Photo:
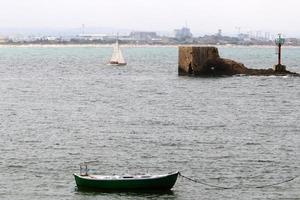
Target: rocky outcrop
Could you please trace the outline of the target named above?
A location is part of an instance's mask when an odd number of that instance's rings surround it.
[[[278,65],[271,69],[250,69],[246,67],[241,63],[228,59],[220,58],[217,47],[207,47],[185,46],[179,46],[179,56],[178,71],[179,75],[185,75],[208,76],[230,76],[239,74],[246,75],[265,75],[263,76],[272,75],[293,75],[300,76],[300,74],[295,73],[287,71],[283,65],[279,66]]]
[[[199,74],[199,75],[203,73],[207,70],[205,67],[205,63],[209,60],[215,60],[220,58],[218,51],[218,49],[214,47],[196,47],[190,46],[184,47],[186,46],[180,46],[179,49],[179,74],[183,75],[186,74],[195,74],[193,75]]]
[[[216,59],[209,59],[205,62],[203,66],[203,71],[200,73],[194,75],[227,75],[229,76],[237,74],[246,74],[248,69],[241,63],[239,63],[229,59],[218,58]]]

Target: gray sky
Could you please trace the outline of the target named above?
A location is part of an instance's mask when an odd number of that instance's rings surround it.
[[[82,23],[87,27],[110,27],[123,29],[144,30],[171,31],[184,25],[186,21],[192,32],[201,33],[214,33],[220,28],[225,33],[236,33],[238,29],[235,27],[241,27],[242,32],[262,30],[260,31],[281,32],[289,36],[300,35],[300,0],[287,0],[283,1],[273,0],[1,0],[0,24],[0,28],[12,27],[17,28],[73,28],[80,27]]]

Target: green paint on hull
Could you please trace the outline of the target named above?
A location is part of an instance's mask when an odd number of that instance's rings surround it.
[[[91,179],[85,178],[76,174],[74,174],[75,180],[78,188],[81,189],[86,189],[86,188],[102,190],[170,190],[174,185],[177,179],[179,173],[177,172],[175,173],[166,175],[166,176],[156,178],[142,179],[123,179],[107,180]]]

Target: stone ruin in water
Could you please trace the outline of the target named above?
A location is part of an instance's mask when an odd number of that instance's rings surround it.
[[[179,46],[179,53],[178,74],[181,75],[209,76],[221,76],[244,75],[258,75],[268,76],[273,75],[280,76],[289,75],[300,76],[300,74],[288,71],[286,69],[284,66],[280,67],[276,66],[275,68],[263,69],[251,69],[244,66],[244,64],[237,62],[233,60],[221,58],[216,47],[210,47],[188,46]]]

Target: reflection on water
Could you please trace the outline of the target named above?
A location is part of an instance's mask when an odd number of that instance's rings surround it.
[[[76,187],[75,189],[76,195],[82,196],[97,197],[101,198],[105,197],[114,198],[121,198],[123,197],[127,199],[133,198],[134,199],[144,198],[151,199],[172,199],[176,197],[175,193],[171,190],[167,190],[163,191],[161,190],[148,190],[122,191],[105,191],[92,189],[84,188],[86,189],[80,188],[80,189]]]

